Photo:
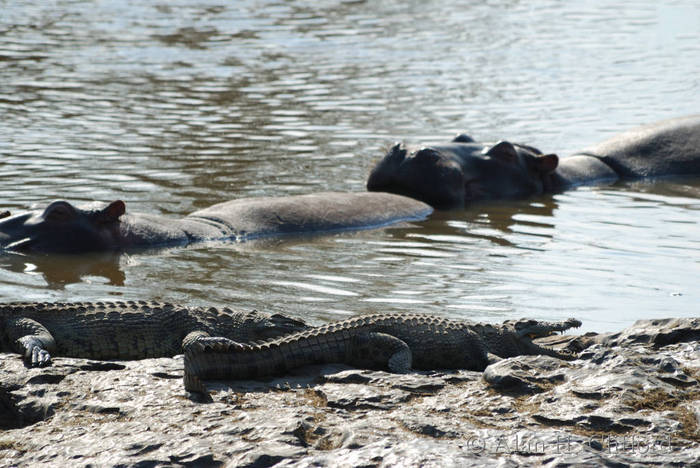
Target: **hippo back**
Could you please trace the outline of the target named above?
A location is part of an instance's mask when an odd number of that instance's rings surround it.
[[[631,178],[680,175],[700,174],[700,115],[667,120],[653,124],[639,127],[614,137],[579,153],[599,158],[613,169],[623,178]]]
[[[242,199],[220,203],[192,213],[185,219],[198,219],[223,225],[235,232],[239,240],[289,234],[315,233],[374,228],[398,222],[423,219],[432,212],[432,208],[424,203],[407,197],[386,193],[370,193],[366,192],[352,193],[328,192],[315,194],[281,197],[267,197]]]

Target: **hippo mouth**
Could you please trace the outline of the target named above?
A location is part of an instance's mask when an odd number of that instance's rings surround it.
[[[369,191],[383,191],[395,184],[396,174],[398,168],[404,160],[406,155],[406,151],[400,143],[396,143],[387,153],[371,172],[368,179],[366,186]]]
[[[463,176],[461,168],[458,163],[442,153],[439,148],[424,147],[409,153],[403,144],[397,143],[389,149],[384,157],[371,172],[367,182],[367,189],[371,191],[385,191],[417,199],[429,204],[435,208],[442,209],[458,208],[464,206],[464,199]]]

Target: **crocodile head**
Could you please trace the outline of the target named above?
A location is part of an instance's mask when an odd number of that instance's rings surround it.
[[[524,319],[505,321],[504,325],[512,327],[516,334],[521,337],[526,337],[532,339],[540,338],[549,336],[557,332],[562,332],[569,329],[580,327],[582,323],[578,320],[574,318],[570,318],[560,322],[550,322],[531,319]]]
[[[226,306],[222,309],[211,308],[199,313],[200,318],[206,325],[206,330],[213,336],[221,336],[238,341],[246,342],[263,341],[307,329],[308,325],[303,322],[281,314],[271,314],[260,312],[256,310],[249,311],[233,310]]]
[[[79,208],[66,201],[60,200],[51,203],[42,211],[28,212],[15,215],[0,216],[0,250],[21,252],[58,253],[71,253],[114,249],[115,230],[118,226],[118,219],[125,211],[125,204],[120,199],[98,209],[91,206]]]
[[[501,358],[506,358],[521,355],[545,355],[567,360],[572,360],[578,358],[575,353],[565,350],[556,349],[534,343],[534,339],[547,337],[557,332],[561,332],[581,326],[581,322],[573,317],[564,321],[552,322],[529,319],[509,320],[500,325],[480,325],[479,333],[488,348],[489,352]]]
[[[578,320],[574,318],[570,318],[564,321],[556,322],[541,321],[530,319],[523,319],[507,321],[503,325],[511,329],[515,335],[515,339],[523,354],[529,354],[533,355],[538,354],[550,356],[565,360],[573,360],[577,358],[577,353],[564,349],[556,349],[535,343],[532,340],[545,337],[574,328],[580,327],[582,323]]]

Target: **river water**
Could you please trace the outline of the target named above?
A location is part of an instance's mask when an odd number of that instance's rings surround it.
[[[128,210],[181,216],[214,203],[242,197],[300,194],[327,190],[362,191],[368,170],[393,141],[436,143],[463,131],[484,142],[510,138],[564,156],[635,125],[700,111],[700,4],[695,0],[635,0],[563,2],[553,0],[464,2],[445,0],[358,1],[188,0],[162,2],[53,0],[44,2],[0,0],[0,208],[16,212],[54,200],[126,200]],[[614,331],[641,318],[700,315],[700,177],[589,188],[517,202],[492,203],[434,215],[428,221],[379,230],[264,244],[213,244],[120,256],[48,257],[0,256],[0,300],[89,300],[152,299],[285,312],[317,323],[367,312],[414,311],[492,321],[524,316],[546,319],[581,318],[585,331]]]

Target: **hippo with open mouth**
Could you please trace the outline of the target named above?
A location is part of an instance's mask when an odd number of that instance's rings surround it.
[[[241,241],[273,237],[310,235],[342,231],[376,228],[404,221],[422,220],[432,212],[432,207],[414,199],[387,193],[351,193],[330,192],[306,195],[242,199],[220,203],[192,213],[180,219],[172,219],[158,215],[127,213],[125,203],[119,199],[106,205],[93,203],[79,208],[66,201],[53,201],[44,210],[13,215],[8,212],[0,213],[0,249],[19,252],[74,253],[104,251],[116,251],[180,245],[209,240],[234,240]]]
[[[493,145],[478,143],[465,134],[459,135],[449,143],[421,148],[410,152],[401,144],[394,145],[372,170],[367,181],[368,191],[388,192],[409,196],[441,209],[460,208],[479,200],[524,198],[537,194],[557,192],[573,186],[636,178],[700,174],[700,115],[663,121],[634,129],[566,158],[560,158],[555,154],[546,154],[531,146],[502,141]]]

